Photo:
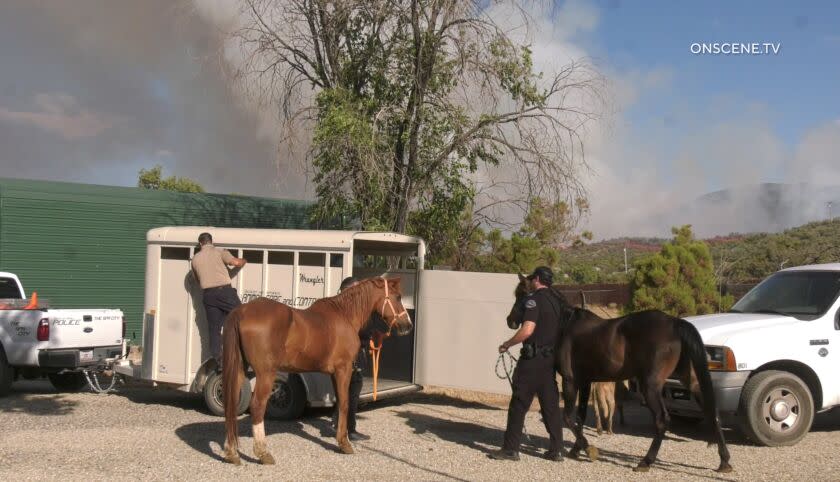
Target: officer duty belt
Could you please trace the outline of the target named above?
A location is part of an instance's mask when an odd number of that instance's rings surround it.
[[[545,357],[549,357],[553,356],[554,352],[554,347],[550,345],[537,346],[537,345],[529,343],[525,343],[520,352],[520,359],[527,360],[535,358],[539,356]]]

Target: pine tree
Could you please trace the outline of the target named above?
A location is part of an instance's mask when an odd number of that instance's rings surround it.
[[[711,313],[728,310],[734,301],[731,295],[721,296],[717,289],[713,263],[708,245],[703,241],[695,240],[689,224],[678,228],[672,228],[672,232],[675,236],[674,240],[664,245],[659,253],[637,262],[635,274],[631,282],[631,295],[630,310],[658,309],[676,316],[685,316]]]

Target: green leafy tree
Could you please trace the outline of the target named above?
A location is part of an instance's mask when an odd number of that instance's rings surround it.
[[[140,169],[138,179],[138,187],[147,189],[158,190],[166,190],[179,192],[196,193],[201,193],[205,192],[202,186],[196,182],[190,179],[182,177],[171,176],[167,178],[163,178],[162,173],[162,167],[158,165],[150,169]]]
[[[543,243],[556,249],[572,244],[578,245],[592,239],[592,232],[586,231],[578,234],[576,230],[577,220],[575,213],[586,213],[589,209],[588,202],[582,198],[576,199],[574,208],[570,207],[565,201],[550,203],[542,198],[537,197],[530,200],[528,212],[525,217],[522,229],[522,234],[536,239]]]
[[[586,64],[574,62],[547,76],[535,71],[530,48],[513,37],[487,14],[488,5],[478,0],[242,0],[246,25],[235,34],[246,57],[236,77],[260,100],[280,108],[284,139],[312,134],[309,153],[313,168],[318,204],[313,214],[317,219],[358,218],[362,228],[423,234],[441,258],[455,256],[465,262],[473,256],[465,256],[450,240],[476,244],[482,237],[477,232],[477,181],[479,169],[501,167],[517,172],[512,202],[526,203],[534,193],[551,200],[550,205],[566,199],[570,213],[579,211],[584,192],[578,174],[585,163],[582,132],[587,123],[597,117],[603,84],[599,75]],[[510,2],[512,16],[522,12],[514,2]]]
[[[560,258],[558,251],[541,243],[538,239],[516,233],[507,238],[503,236],[500,230],[496,229],[489,232],[487,236],[487,248],[489,253],[482,257],[479,262],[480,271],[511,273],[529,273],[538,265],[556,266]]]
[[[598,271],[592,265],[576,265],[571,268],[568,273],[571,281],[577,284],[588,284],[600,282],[601,278]]]
[[[629,308],[634,311],[649,309],[658,309],[679,316],[706,314],[729,309],[734,302],[731,296],[721,297],[717,289],[713,263],[708,245],[704,241],[694,240],[690,225],[685,225],[679,228],[671,228],[675,237],[673,241],[665,244],[659,253],[637,262],[631,285],[632,296]]]

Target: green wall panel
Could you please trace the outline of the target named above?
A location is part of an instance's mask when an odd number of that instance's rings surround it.
[[[20,276],[28,295],[35,291],[52,306],[69,308],[100,307],[123,309],[127,319],[127,336],[137,342],[141,341],[145,266],[145,238],[148,230],[160,226],[190,225],[224,227],[294,228],[302,229],[313,228],[308,221],[311,203],[301,201],[207,194],[190,194],[117,187],[0,178],[0,271],[11,271]]]

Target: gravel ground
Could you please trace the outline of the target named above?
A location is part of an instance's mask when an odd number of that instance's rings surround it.
[[[586,435],[601,451],[601,459],[595,463],[567,460],[562,463],[548,462],[538,457],[548,441],[537,412],[528,413],[526,425],[539,451],[525,445],[521,462],[496,462],[485,455],[501,443],[507,411],[477,402],[467,402],[439,394],[417,394],[366,406],[359,417],[359,430],[374,436],[371,441],[355,443],[356,455],[337,454],[335,441],[326,433],[329,411],[321,409],[307,413],[303,420],[292,422],[266,421],[269,446],[279,465],[262,466],[254,462],[249,417],[242,417],[240,427],[243,466],[237,467],[222,462],[223,421],[205,412],[200,396],[138,387],[123,387],[118,394],[98,395],[92,393],[56,394],[47,381],[17,382],[14,393],[0,400],[0,480],[65,479],[92,480],[162,479],[189,480],[275,479],[288,480],[520,480],[527,479],[550,480],[839,480],[840,410],[820,415],[811,434],[793,448],[764,448],[750,445],[734,432],[727,433],[735,473],[721,477],[712,470],[718,463],[716,451],[699,440],[700,428],[675,425],[662,445],[659,463],[646,475],[630,471],[649,447],[651,430],[649,413],[634,403],[627,404],[627,426],[615,426],[619,434],[598,436],[589,428]],[[563,432],[568,442],[571,433],[567,430]]]

